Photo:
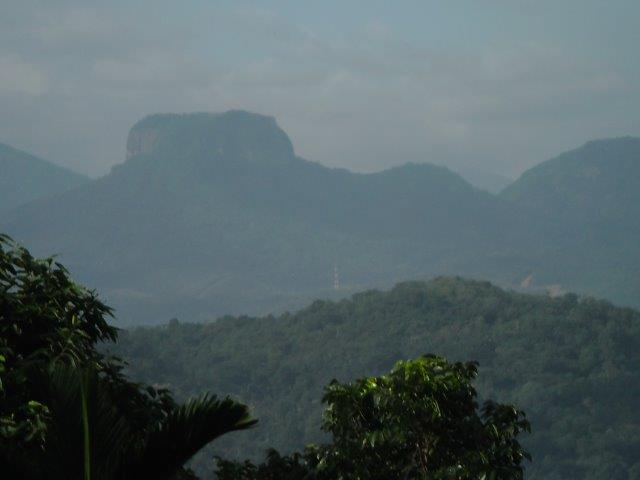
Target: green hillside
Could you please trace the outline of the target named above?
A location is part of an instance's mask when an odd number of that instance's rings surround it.
[[[8,211],[31,201],[66,191],[89,181],[87,177],[58,166],[6,145],[0,143],[0,212]]]
[[[343,381],[387,371],[400,358],[411,358],[426,353],[442,354],[453,360],[473,359],[480,362],[479,390],[483,396],[515,403],[526,411],[533,426],[533,434],[524,441],[535,459],[527,470],[529,479],[631,479],[640,474],[640,415],[636,406],[640,389],[640,313],[601,301],[569,295],[557,298],[506,292],[487,283],[451,278],[442,278],[425,283],[403,283],[386,292],[368,291],[339,302],[318,301],[296,313],[271,318],[227,317],[208,324],[193,324],[174,321],[167,326],[124,331],[115,352],[130,361],[133,377],[167,386],[184,397],[201,390],[229,392],[251,405],[260,421],[258,429],[226,440],[221,452],[232,457],[259,456],[269,445],[285,451],[301,448],[307,442],[318,440],[322,387],[333,378]],[[210,463],[200,457],[198,467],[210,472]]]

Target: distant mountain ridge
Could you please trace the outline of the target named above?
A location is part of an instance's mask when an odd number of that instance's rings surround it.
[[[618,280],[597,283],[610,255],[601,244],[594,245],[602,259],[586,282],[571,273],[589,251],[590,243],[573,255],[577,228],[543,209],[514,198],[508,187],[499,197],[475,188],[447,168],[426,164],[408,164],[372,174],[356,174],[343,169],[332,169],[297,157],[290,140],[273,118],[239,110],[218,114],[164,114],[148,116],[132,127],[127,143],[127,160],[102,178],[47,200],[38,201],[0,217],[0,228],[42,255],[58,253],[80,280],[99,289],[119,309],[119,317],[128,322],[162,322],[173,316],[201,319],[225,313],[262,313],[294,308],[316,297],[337,297],[369,286],[387,286],[403,280],[447,273],[486,278],[513,286],[532,273],[543,284],[557,284],[632,304],[640,287],[628,267]],[[334,269],[339,277],[340,291],[333,291]],[[622,257],[631,247],[620,247]]]
[[[526,171],[518,180],[507,187],[501,193],[501,197],[546,214],[559,215],[567,219],[574,217],[594,221],[629,221],[640,220],[640,190],[638,182],[640,175],[640,138],[628,137],[591,141],[581,147],[542,163]]]
[[[89,178],[65,168],[56,165],[14,148],[8,145],[0,143],[0,212],[7,211],[37,199],[57,194],[88,182]]]
[[[576,149],[564,153],[529,170],[501,193],[500,197],[531,212],[556,220],[556,232],[561,232],[562,239],[540,247],[538,255],[542,282],[569,285],[576,289],[596,293],[636,306],[640,305],[640,138],[622,137],[592,141]]]

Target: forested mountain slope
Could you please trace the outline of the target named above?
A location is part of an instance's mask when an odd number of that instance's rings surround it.
[[[200,321],[228,313],[260,314],[298,308],[315,298],[339,298],[364,288],[387,287],[399,281],[445,275],[459,275],[488,279],[507,286],[518,285],[530,275],[532,288],[577,291],[602,296],[626,305],[640,305],[640,233],[637,194],[640,183],[636,139],[616,139],[592,144],[548,162],[527,174],[498,196],[475,188],[449,169],[428,164],[408,164],[372,174],[359,174],[310,162],[297,156],[289,139],[273,118],[241,111],[221,113],[165,114],[148,116],[132,127],[127,144],[127,159],[107,176],[51,198],[42,199],[0,215],[0,229],[41,255],[57,254],[80,281],[95,286],[116,309],[121,324],[165,322],[174,315]],[[333,290],[334,268],[339,276],[340,291]]]
[[[501,192],[503,198],[549,215],[561,216],[565,221],[618,223],[638,226],[640,222],[640,190],[637,185],[640,174],[640,138],[623,137],[588,142],[584,145],[538,165],[528,170],[516,181]]]
[[[640,414],[636,406],[640,390],[640,313],[613,306],[607,302],[571,295],[555,298],[508,292],[484,282],[442,277],[433,281],[400,284],[388,292],[368,291],[339,302],[318,301],[297,313],[265,318],[229,317],[208,324],[171,323],[167,326],[125,331],[115,352],[130,361],[133,377],[167,386],[184,397],[203,389],[232,393],[252,406],[261,423],[253,432],[238,435],[222,449],[226,455],[259,456],[268,445],[287,451],[318,439],[322,387],[333,378],[343,381],[388,370],[396,360],[431,353],[446,355],[450,360],[476,360],[480,362],[479,391],[484,396],[515,403],[527,412],[534,431],[525,441],[535,460],[527,469],[529,479],[633,479],[640,473]],[[198,467],[208,469],[210,464],[201,459]]]
[[[79,279],[98,288],[119,311],[119,317],[126,321],[165,321],[176,314],[196,318],[229,312],[265,312],[301,305],[308,299],[331,295],[333,268],[338,268],[343,289],[350,290],[444,272],[475,273],[469,261],[509,251],[510,245],[527,241],[516,227],[524,221],[507,202],[476,189],[447,169],[426,164],[411,164],[368,175],[327,168],[297,157],[288,138],[271,117],[234,111],[221,114],[157,115],[146,118],[133,127],[127,144],[128,160],[103,178],[51,200],[36,202],[3,218],[1,228],[40,254],[58,253]]]
[[[532,168],[501,193],[501,197],[546,218],[554,218],[562,228],[564,241],[541,243],[536,254],[541,261],[531,269],[541,283],[556,283],[601,295],[637,306],[640,290],[640,138],[624,137],[589,142],[582,146]]]
[[[7,211],[37,199],[63,192],[89,181],[89,178],[36,157],[24,152],[0,143],[0,212]]]

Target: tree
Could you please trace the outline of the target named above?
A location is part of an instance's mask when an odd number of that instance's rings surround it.
[[[450,364],[442,357],[426,356],[415,360],[398,362],[389,375],[365,378],[346,384],[335,381],[328,386],[323,401],[329,405],[325,412],[324,429],[332,434],[334,446],[326,457],[326,464],[345,474],[344,478],[388,479],[397,478],[485,478],[508,479],[523,477],[522,461],[529,457],[516,439],[517,435],[530,429],[523,413],[511,406],[502,405],[489,401],[478,412],[477,395],[471,382],[477,375],[477,364],[473,362]]]
[[[247,407],[228,398],[222,400],[209,394],[193,399],[182,405],[176,404],[169,392],[129,381],[122,373],[123,365],[117,358],[107,358],[96,349],[97,342],[117,340],[117,331],[105,319],[112,312],[95,294],[74,283],[63,266],[51,259],[40,260],[33,258],[27,250],[14,244],[8,237],[0,235],[0,463],[3,467],[3,475],[17,479],[117,479],[140,478],[171,479],[190,475],[183,466],[195,453],[211,441],[228,432],[250,428],[256,421],[250,418]]]
[[[234,473],[233,464],[218,461],[218,475],[221,480],[263,480],[274,478],[273,470],[290,464],[294,468],[306,467],[306,478],[355,480],[434,479],[523,479],[523,462],[530,457],[517,440],[519,434],[530,429],[524,413],[513,407],[488,401],[479,409],[476,399],[477,395],[472,383],[477,374],[477,363],[448,363],[443,357],[425,356],[415,360],[398,362],[389,375],[363,378],[344,385],[334,380],[326,387],[323,402],[327,404],[322,428],[332,435],[332,443],[317,447],[310,446],[302,456],[296,454],[276,463],[273,459],[282,459],[270,452],[267,463],[257,467],[249,463],[235,465],[242,468]]]
[[[309,448],[304,454],[296,453],[284,456],[272,448],[267,452],[266,459],[263,464],[256,466],[250,461],[238,462],[225,460],[217,456],[217,466],[216,477],[221,480],[312,480],[317,478],[315,471],[315,453],[313,448]]]
[[[93,346],[98,342],[115,340],[117,331],[106,322],[105,317],[111,314],[111,310],[99,301],[95,293],[84,289],[72,282],[65,268],[51,259],[37,260],[25,249],[16,245],[6,236],[0,234],[0,394],[0,454],[10,457],[28,447],[41,448],[44,440],[45,420],[49,408],[35,397],[33,378],[40,375],[50,363],[60,361],[77,364],[98,364],[102,359]]]

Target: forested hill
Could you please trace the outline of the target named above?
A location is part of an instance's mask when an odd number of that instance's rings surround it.
[[[322,387],[331,379],[347,380],[388,370],[396,360],[428,353],[444,354],[451,360],[476,360],[480,362],[479,390],[484,396],[516,404],[528,413],[534,431],[525,441],[535,459],[528,469],[528,479],[598,479],[629,480],[640,475],[640,413],[637,407],[640,390],[640,312],[615,307],[607,302],[567,295],[557,298],[508,292],[483,282],[441,277],[429,282],[402,283],[388,292],[368,291],[338,302],[318,301],[298,312],[277,317],[226,317],[205,325],[173,322],[166,326],[123,331],[116,352],[130,361],[133,377],[168,386],[184,397],[204,389],[231,393],[250,404],[261,421],[254,431],[237,434],[224,448],[226,455],[259,456],[268,445],[284,450],[298,449],[310,441],[318,440]],[[199,468],[208,469],[206,461],[200,457]]]
[[[5,144],[0,143],[0,212],[7,211],[37,199],[63,192],[87,182],[89,178],[11,147]]]

